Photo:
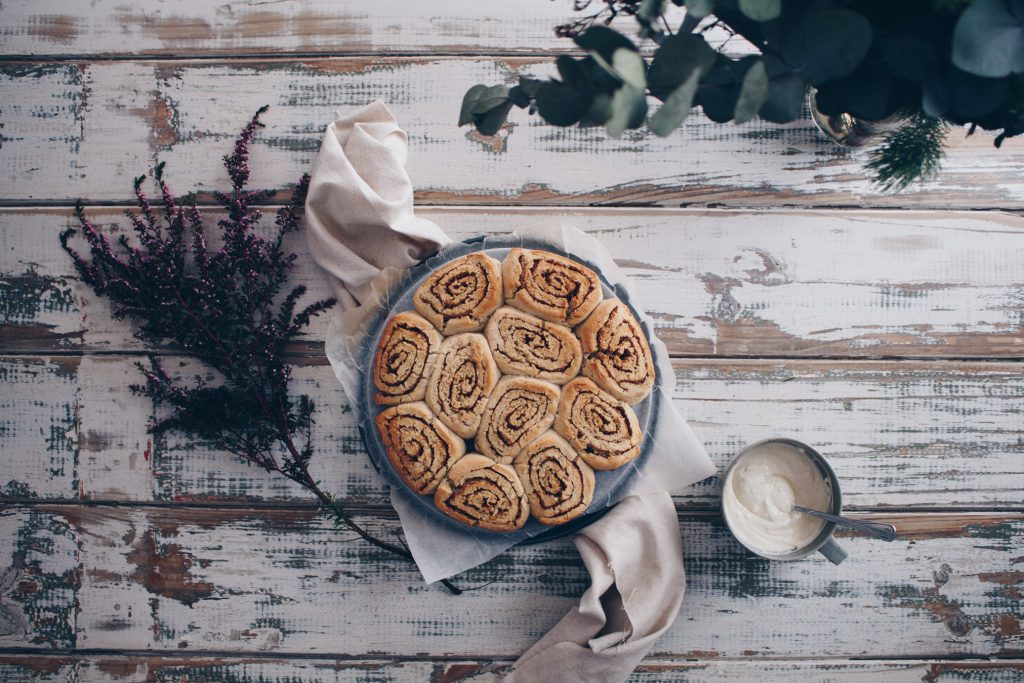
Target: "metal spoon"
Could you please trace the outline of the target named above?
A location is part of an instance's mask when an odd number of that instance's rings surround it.
[[[852,519],[794,505],[794,510],[848,527],[870,536],[891,542],[897,537],[896,528],[892,525],[879,522]]]

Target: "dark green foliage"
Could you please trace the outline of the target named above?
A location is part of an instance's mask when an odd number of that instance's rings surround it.
[[[674,32],[666,21],[664,0],[579,0],[577,10],[597,9],[595,13],[555,29],[559,35],[571,38],[588,54],[581,59],[561,55],[557,61],[559,77],[503,90],[476,85],[466,95],[459,123],[474,123],[480,132],[496,132],[513,106],[531,110],[553,125],[604,125],[612,137],[643,124],[649,96],[664,102],[645,119],[650,131],[667,136],[686,119],[690,108],[700,106],[711,121],[744,123],[756,116],[780,124],[799,118],[809,86],[816,88],[815,105],[825,115],[847,114],[870,121],[922,114],[954,124],[999,131],[995,146],[1024,130],[1024,0],[901,0],[894,2],[843,0],[672,0],[672,5],[686,5],[688,13]],[[748,40],[762,54],[735,59],[712,49],[703,35],[714,24]],[[606,24],[621,14],[636,18],[638,38],[656,43],[652,58],[642,56],[634,42]],[[928,167],[914,177],[927,177],[935,169]]]
[[[948,125],[940,119],[917,114],[897,129],[884,135],[884,142],[871,152],[867,168],[874,172],[876,183],[885,191],[902,190],[914,182],[934,175],[938,171],[943,155],[943,143],[949,129]]]
[[[219,221],[221,247],[210,249],[203,220],[194,202],[178,203],[164,180],[162,163],[154,174],[163,207],[154,207],[143,190],[144,176],[135,180],[136,211],[126,212],[135,233],[134,243],[123,234],[115,245],[90,222],[80,204],[75,211],[90,252],[82,256],[68,242],[76,231],[68,228],[61,236],[62,247],[69,253],[82,280],[113,302],[115,317],[136,322],[136,336],[147,343],[167,344],[199,361],[216,379],[197,376],[189,382],[172,377],[155,356],[148,367],[138,364],[145,381],[130,388],[150,398],[163,414],[150,425],[151,433],[181,432],[239,456],[244,462],[284,476],[309,490],[333,519],[375,545],[409,559],[412,555],[405,549],[372,537],[349,518],[343,504],[321,489],[307,468],[313,455],[311,436],[315,406],[308,396],[290,397],[291,367],[284,356],[287,346],[308,326],[312,318],[334,305],[334,299],[321,300],[297,309],[306,287],[287,288],[287,279],[297,256],[283,251],[283,238],[298,229],[310,177],[302,177],[289,203],[277,212],[275,236],[267,240],[254,233],[262,215],[252,204],[272,196],[271,190],[248,190],[250,145],[266,107],[259,110],[242,132],[224,163],[232,182],[230,193],[214,193],[228,216]],[[494,102],[506,99],[508,88],[499,86],[482,91],[474,101]]]

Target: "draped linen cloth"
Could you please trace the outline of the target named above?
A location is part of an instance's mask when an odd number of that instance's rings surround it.
[[[674,622],[683,600],[685,581],[678,519],[668,492],[628,496],[602,518],[584,529],[574,541],[592,581],[578,604],[518,660],[506,680],[516,683],[549,682],[617,682],[626,680],[657,639]],[[341,113],[327,126],[320,151],[314,161],[306,204],[307,240],[312,257],[328,274],[342,309],[352,310],[372,294],[371,283],[383,268],[408,268],[452,241],[435,223],[414,215],[412,184],[406,171],[407,137],[384,102],[377,101],[347,115]]]

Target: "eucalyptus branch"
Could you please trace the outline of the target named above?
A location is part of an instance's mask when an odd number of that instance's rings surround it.
[[[310,472],[315,405],[307,395],[291,396],[288,390],[293,371],[285,358],[286,349],[316,317],[334,305],[334,299],[324,299],[295,310],[306,289],[300,285],[287,290],[287,279],[298,256],[284,251],[284,237],[298,229],[310,177],[302,177],[289,203],[277,211],[275,236],[267,240],[255,233],[262,214],[253,204],[272,197],[272,190],[249,190],[249,147],[262,123],[263,107],[247,123],[223,163],[232,182],[230,191],[214,193],[227,215],[218,222],[222,246],[210,250],[202,217],[194,201],[176,201],[164,179],[164,164],[156,166],[154,177],[163,207],[158,215],[143,188],[145,175],[134,180],[135,210],[126,212],[135,235],[134,243],[123,234],[114,244],[89,220],[80,204],[74,211],[89,253],[82,255],[69,246],[76,229],[65,230],[59,237],[83,281],[113,302],[115,318],[136,321],[136,336],[146,343],[166,343],[200,362],[217,380],[197,376],[190,382],[172,377],[154,356],[148,367],[138,364],[145,382],[130,386],[133,392],[149,397],[162,414],[149,425],[150,433],[181,432],[239,457],[243,462],[289,479],[310,492],[337,527],[348,529],[372,545],[409,561],[413,558],[407,549],[375,537],[353,519],[344,501],[325,491]],[[444,584],[456,595],[461,591],[445,580]]]

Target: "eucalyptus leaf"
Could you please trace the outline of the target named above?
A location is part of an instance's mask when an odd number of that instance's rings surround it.
[[[609,135],[614,138],[619,138],[626,129],[636,129],[643,125],[647,110],[646,96],[643,90],[637,88],[625,82],[615,93],[611,102],[612,114],[606,125],[606,129]]]
[[[683,33],[669,36],[655,52],[647,75],[650,93],[660,99],[665,99],[689,78],[694,68],[698,69],[702,78],[715,64],[715,52],[701,36]]]
[[[788,123],[801,117],[807,88],[806,84],[794,73],[790,72],[771,79],[767,96],[758,113],[762,119],[775,123]]]
[[[681,125],[688,116],[693,106],[693,99],[696,92],[700,77],[700,70],[694,70],[689,78],[685,81],[665,99],[664,103],[649,119],[648,126],[654,134],[664,137],[668,135]]]
[[[637,51],[636,46],[627,37],[615,30],[605,26],[598,25],[591,27],[574,39],[577,44],[585,50],[596,52],[608,63],[612,62],[614,51],[620,48]]]
[[[694,16],[701,18],[705,17],[713,13],[715,5],[714,0],[686,0],[685,4],[687,13]]]
[[[881,51],[887,66],[895,77],[917,83],[922,82],[936,73],[940,64],[939,54],[933,45],[922,37],[914,35],[895,35],[886,37],[881,46]]]
[[[870,23],[863,15],[846,9],[828,9],[812,12],[805,17],[785,36],[782,46],[782,58],[807,82],[814,85],[849,74],[860,64],[870,48],[873,34]]]
[[[637,12],[637,17],[648,25],[655,24],[664,12],[666,0],[642,0],[639,8]]]
[[[505,122],[513,104],[511,101],[506,99],[503,103],[489,110],[484,114],[475,119],[476,130],[483,135],[495,135]]]
[[[982,77],[997,78],[1024,71],[1024,0],[975,0],[958,19],[953,35],[952,62],[962,70]]]
[[[493,109],[502,105],[509,100],[509,87],[505,85],[496,85],[485,88],[480,94],[471,108],[471,113],[475,116],[481,116],[486,114]]]
[[[737,124],[746,123],[756,115],[767,98],[769,90],[769,80],[762,60],[758,60],[749,67],[743,77],[734,111],[734,119]]]
[[[646,86],[646,65],[639,53],[625,48],[617,48],[613,54],[612,67],[614,71],[624,82],[642,91]]]
[[[602,126],[606,124],[613,114],[612,105],[612,95],[608,93],[598,92],[593,98],[587,110],[579,121],[579,125],[583,127],[592,126]]]
[[[580,96],[579,92],[563,83],[556,81],[546,81],[538,87],[534,100],[540,115],[549,123],[559,126],[569,126],[578,122],[589,106],[589,100]]]
[[[561,55],[556,58],[556,67],[562,80],[571,87],[578,88],[584,84],[588,80],[586,71],[581,62],[568,55]]]
[[[749,19],[760,22],[766,22],[777,18],[781,12],[781,0],[739,0],[738,5],[741,12]]]
[[[472,108],[476,105],[481,93],[489,87],[481,83],[471,87],[465,94],[461,105],[458,123],[459,127],[473,122]]]

